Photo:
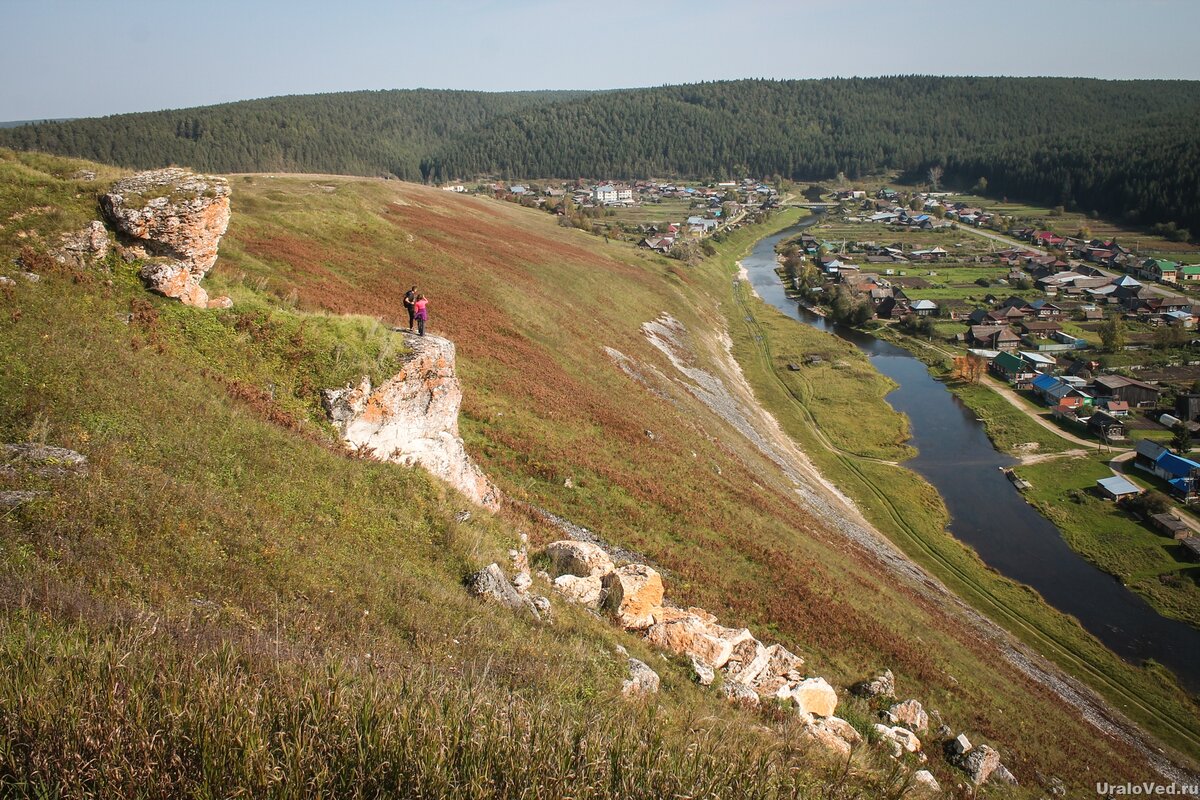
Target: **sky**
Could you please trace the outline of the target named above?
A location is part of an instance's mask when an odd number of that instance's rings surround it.
[[[844,2],[837,0],[610,0],[587,3],[552,0],[151,0],[0,0],[0,17],[7,31],[0,52],[0,121],[80,117],[187,107],[271,96],[368,89],[433,88],[486,90],[623,88],[751,77],[785,79],[908,74],[1096,77],[1106,79],[1200,79],[1200,0],[1014,0],[956,4],[948,1]]]

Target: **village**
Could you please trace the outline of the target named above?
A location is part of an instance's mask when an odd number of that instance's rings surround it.
[[[1025,464],[1056,458],[1066,468],[1054,476],[1059,498],[1086,496],[1109,503],[1108,523],[1122,520],[1165,537],[1163,575],[1194,573],[1174,562],[1180,557],[1200,561],[1200,521],[1191,508],[1200,498],[1200,455],[1192,452],[1192,437],[1200,431],[1200,297],[1200,254],[1178,247],[1162,253],[1157,242],[1138,243],[1087,235],[1088,221],[1073,221],[1080,229],[1066,234],[1049,213],[1034,226],[952,193],[904,193],[888,188],[840,190],[825,197],[825,218],[780,248],[780,274],[796,297],[810,309],[890,339],[917,353],[953,385],[968,383],[1004,397],[997,403],[1056,434],[1064,453],[1035,453],[1038,442],[1015,443],[1011,449]],[[1028,470],[1018,464],[1008,475],[1018,490],[1029,491]],[[1065,458],[1094,451],[1088,460]],[[1082,466],[1074,477],[1067,465]]]
[[[442,186],[444,190],[461,193],[470,192],[543,209],[594,233],[625,240],[655,252],[686,260],[694,254],[697,244],[706,237],[718,236],[759,220],[763,214],[779,206],[780,196],[776,188],[751,178],[705,183],[672,182],[641,180],[628,183],[609,181],[551,181],[520,183],[487,182],[470,189],[461,183]]]

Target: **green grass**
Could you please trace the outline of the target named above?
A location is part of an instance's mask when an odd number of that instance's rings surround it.
[[[946,385],[958,397],[983,421],[989,438],[1002,451],[1015,454],[1033,452],[1060,452],[1077,446],[1039,425],[986,385],[981,383],[971,384],[959,382],[951,382]],[[1036,442],[1036,448],[1018,446]]]

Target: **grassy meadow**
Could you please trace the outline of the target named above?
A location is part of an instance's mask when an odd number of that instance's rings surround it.
[[[1138,706],[1127,710],[1176,748],[1195,754],[1196,707],[1170,685],[1115,660],[1021,589],[992,576],[946,533],[939,498],[911,473],[882,462],[905,458],[904,419],[883,412],[887,387],[854,352],[814,338],[729,289],[731,260],[767,229],[738,231],[712,260],[695,268],[560,226],[546,213],[396,182],[309,176],[233,178],[233,220],[206,288],[235,299],[230,311],[197,311],[144,292],[131,265],[112,255],[103,269],[73,271],[43,258],[58,233],[94,219],[97,186],[70,178],[82,163],[0,152],[0,244],[7,262],[21,251],[43,279],[17,282],[0,293],[0,433],[6,441],[40,441],[83,451],[93,465],[86,478],[0,478],[2,487],[46,490],[34,503],[0,514],[0,653],[0,793],[9,796],[373,796],[403,786],[414,796],[586,797],[623,796],[900,797],[897,774],[868,747],[839,769],[797,743],[792,715],[731,707],[690,681],[689,666],[556,599],[552,626],[472,601],[460,586],[466,574],[497,559],[526,531],[535,545],[560,537],[529,506],[562,515],[660,566],[672,600],[701,607],[805,656],[807,669],[839,686],[842,715],[865,731],[876,709],[840,690],[878,667],[891,667],[902,695],[916,697],[974,740],[993,743],[1025,787],[987,791],[990,796],[1039,797],[1038,773],[1085,791],[1095,775],[1144,780],[1149,767],[1126,745],[1101,737],[1049,689],[1030,683],[993,648],[841,538],[794,497],[789,479],[740,434],[698,400],[674,366],[647,342],[641,326],[667,312],[683,325],[678,355],[689,367],[723,375],[727,325],[745,374],[788,431],[877,524],[903,520],[897,539],[955,588],[1045,649],[1074,648],[1068,668],[1112,675],[1101,687],[1113,697],[1137,691]],[[402,293],[415,282],[430,299],[431,331],[455,340],[465,395],[460,424],[470,452],[513,501],[501,514],[455,519],[467,501],[420,470],[347,457],[323,419],[318,392],[365,374],[388,375],[401,346],[385,325],[400,320]],[[870,430],[846,431],[836,416],[807,416],[795,395],[831,402],[840,391],[880,410]],[[663,693],[632,704],[619,697],[625,666],[618,644],[662,674]],[[778,360],[810,349],[828,349],[829,372],[810,385],[778,383]],[[949,787],[960,775],[932,755],[928,767]],[[763,356],[743,319],[747,309],[772,349]],[[624,372],[605,348],[624,354],[638,378]]]

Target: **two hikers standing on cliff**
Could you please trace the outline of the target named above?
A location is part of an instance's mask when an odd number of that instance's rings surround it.
[[[417,292],[417,286],[413,285],[404,296],[403,302],[409,318],[408,328],[411,332],[415,321],[420,335],[425,336],[425,324],[428,318],[427,301],[424,295]]]

